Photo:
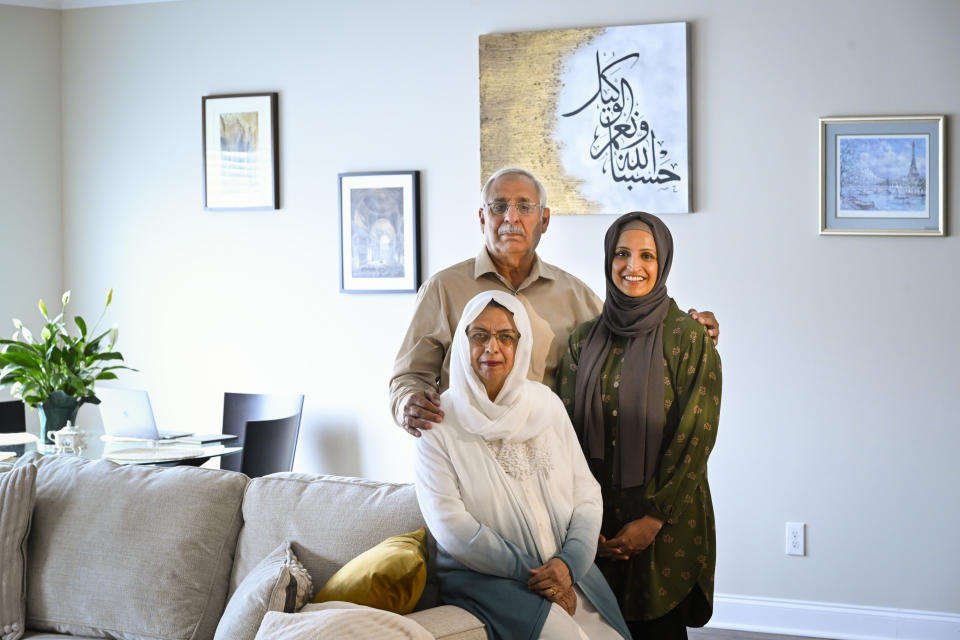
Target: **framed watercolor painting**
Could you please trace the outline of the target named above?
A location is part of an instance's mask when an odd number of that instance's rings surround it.
[[[279,181],[277,93],[212,95],[202,97],[204,201],[205,209],[242,209],[271,210],[280,208]]]
[[[503,166],[519,166],[533,171],[545,185],[552,214],[619,214],[639,209],[659,214],[690,212],[690,181],[688,23],[671,23],[490,34],[479,37],[479,70],[481,181]]]
[[[340,247],[340,291],[357,293],[416,292],[420,283],[419,256],[419,171],[339,173]]]
[[[820,234],[941,236],[945,235],[944,115],[934,116],[863,117],[829,117],[820,119]]]

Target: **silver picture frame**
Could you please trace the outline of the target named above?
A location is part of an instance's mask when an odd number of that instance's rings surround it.
[[[941,115],[915,116],[824,117],[819,119],[820,165],[820,201],[819,234],[824,235],[945,236],[946,177],[945,172],[945,117]]]

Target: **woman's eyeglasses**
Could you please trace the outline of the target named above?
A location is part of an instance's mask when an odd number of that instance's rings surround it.
[[[471,343],[477,346],[484,346],[490,341],[491,337],[495,337],[498,343],[504,347],[515,347],[520,339],[520,333],[513,331],[505,330],[494,333],[480,329],[467,329],[466,334]]]

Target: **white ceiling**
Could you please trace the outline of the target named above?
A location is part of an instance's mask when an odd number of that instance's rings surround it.
[[[24,6],[38,8],[63,10],[96,7],[163,2],[182,1],[180,0],[0,0],[0,5],[7,5]]]

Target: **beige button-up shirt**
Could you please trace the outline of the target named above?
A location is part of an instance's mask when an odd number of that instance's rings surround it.
[[[588,286],[572,275],[535,257],[530,274],[516,290],[498,271],[484,247],[475,259],[469,259],[436,273],[421,286],[414,315],[396,358],[390,385],[391,407],[398,425],[403,421],[402,411],[407,398],[418,391],[433,390],[443,392],[449,385],[450,346],[453,332],[468,301],[483,291],[495,289],[507,292],[517,297],[525,307],[532,325],[534,344],[528,378],[552,386],[556,369],[565,350],[569,334],[580,324],[600,315],[602,302]]]

